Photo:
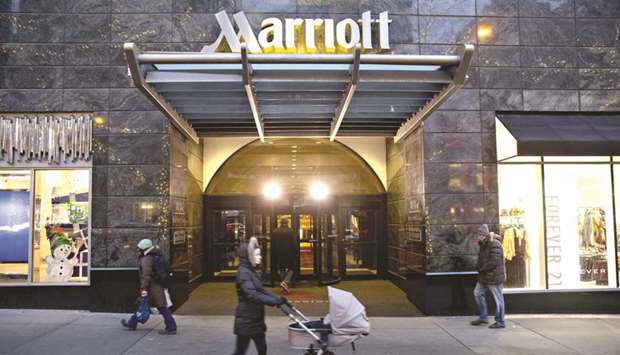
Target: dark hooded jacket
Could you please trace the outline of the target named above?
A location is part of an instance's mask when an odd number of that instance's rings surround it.
[[[488,285],[496,285],[505,282],[506,278],[502,245],[494,236],[494,234],[490,234],[480,242],[480,249],[477,267],[479,274],[479,282]]]
[[[256,272],[249,259],[248,243],[241,245],[239,253],[240,265],[237,273],[236,282],[237,293],[239,302],[235,314],[234,333],[238,335],[252,335],[266,332],[265,315],[264,305],[275,306],[282,304],[282,300],[278,297],[265,290]]]
[[[158,254],[161,255],[161,251],[157,247],[153,247],[142,253],[139,257],[139,269],[140,289],[148,291],[149,303],[151,307],[166,307],[166,300],[164,292],[164,287],[158,283],[154,276],[155,271],[154,268],[154,262],[153,257]]]
[[[272,251],[274,258],[275,268],[279,270],[284,268],[289,269],[293,269],[295,266],[297,252],[296,251],[296,240],[294,231],[290,228],[284,228],[280,227],[275,229],[272,233]]]

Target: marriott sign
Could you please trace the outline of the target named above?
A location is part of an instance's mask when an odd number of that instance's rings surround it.
[[[378,49],[389,49],[389,20],[387,11],[380,13],[378,20],[372,18],[370,11],[363,12],[359,21],[348,18],[342,20],[337,23],[332,19],[312,18],[314,19],[288,18],[283,20],[273,17],[264,19],[261,24],[261,29],[257,36],[253,31],[247,18],[243,12],[238,12],[232,16],[238,28],[237,33],[228,15],[224,10],[214,15],[221,29],[219,36],[214,43],[204,46],[201,52],[217,52],[225,41],[232,52],[240,52],[241,42],[245,42],[250,53],[275,52],[297,52],[303,36],[305,37],[304,46],[306,51],[313,52],[318,50],[317,38],[321,40],[320,46],[327,52],[334,52],[338,49],[348,50],[353,48],[360,43],[363,49],[373,49],[373,24],[378,24]]]

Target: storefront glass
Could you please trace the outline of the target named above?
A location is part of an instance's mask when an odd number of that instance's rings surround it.
[[[610,157],[544,157],[543,164],[519,164],[499,163],[498,171],[500,219],[507,274],[506,288],[543,289],[546,284],[549,289],[572,289],[617,287],[617,255],[614,228],[613,186],[611,165],[595,162],[610,162]]]
[[[541,165],[525,164],[513,165],[505,164],[498,166],[499,196],[500,220],[506,272],[507,277],[505,287],[513,288],[545,289],[544,225],[542,206],[542,190]]]
[[[240,244],[247,241],[246,226],[247,225],[246,210],[229,209],[231,210],[220,210],[214,211],[215,235],[213,246],[214,251],[213,256],[218,259],[215,265],[215,275],[230,275],[235,274],[239,264],[239,259],[238,248]]]
[[[547,255],[549,288],[580,288],[616,286],[616,269],[614,253],[612,189],[610,165],[545,164],[545,193],[547,232]]]
[[[0,220],[0,245],[0,283],[87,283],[89,279],[90,251],[90,171],[86,169],[51,169],[49,170],[10,170],[0,171]]]
[[[90,238],[88,225],[90,200],[89,193],[89,170],[37,170],[35,174],[33,251],[33,282],[88,282],[89,248]]]
[[[0,171],[0,283],[28,283],[29,253],[29,237],[31,214],[30,202],[31,180],[31,171],[20,171]]]

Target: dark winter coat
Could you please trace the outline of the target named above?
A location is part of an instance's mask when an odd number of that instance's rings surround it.
[[[161,251],[158,248],[154,248],[144,254],[139,256],[139,268],[140,290],[147,290],[149,297],[149,306],[154,307],[166,307],[166,300],[164,292],[164,287],[155,280],[153,264],[154,264],[153,255],[157,254],[161,255]]]
[[[502,245],[491,233],[480,244],[480,249],[477,267],[479,274],[479,282],[488,285],[496,285],[505,282],[506,278]]]
[[[273,231],[271,238],[272,242],[272,251],[274,258],[274,265],[276,269],[293,269],[296,264],[296,240],[294,231],[290,228],[278,228]]]
[[[237,273],[236,282],[237,293],[239,302],[235,314],[234,329],[234,333],[238,335],[252,335],[266,332],[265,315],[264,305],[274,306],[282,304],[282,300],[278,297],[265,290],[249,260],[247,243],[240,246],[240,265]]]

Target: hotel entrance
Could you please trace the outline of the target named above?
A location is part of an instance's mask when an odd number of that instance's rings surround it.
[[[294,281],[322,285],[334,284],[344,279],[376,277],[383,274],[385,223],[385,196],[382,184],[361,158],[340,143],[323,140],[299,139],[278,139],[269,144],[251,143],[232,156],[219,170],[208,187],[205,198],[206,252],[205,275],[212,280],[233,278],[239,265],[238,246],[254,235],[261,242],[263,261],[261,276],[267,285],[279,284],[278,270],[272,267],[275,263],[271,242],[272,231],[285,223],[293,230],[296,260]],[[236,188],[239,193],[223,193]]]

